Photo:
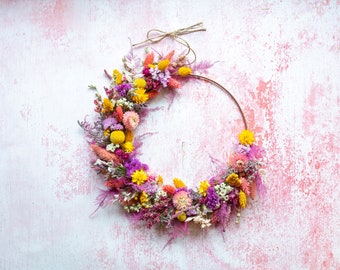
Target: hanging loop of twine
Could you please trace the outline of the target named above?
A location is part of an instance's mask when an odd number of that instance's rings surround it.
[[[132,44],[132,47],[136,47],[144,44],[151,43],[157,43],[165,39],[166,38],[170,38],[174,39],[174,40],[187,48],[187,53],[184,55],[186,56],[190,54],[190,52],[194,55],[194,59],[190,64],[194,63],[196,60],[196,54],[187,41],[180,37],[180,36],[196,32],[202,31],[206,31],[206,28],[203,27],[203,23],[201,22],[196,24],[195,24],[185,28],[178,29],[174,31],[170,32],[166,32],[158,29],[152,29],[148,31],[146,36],[146,40],[143,41],[138,43]]]

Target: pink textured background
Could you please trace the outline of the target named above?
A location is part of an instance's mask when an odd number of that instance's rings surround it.
[[[339,52],[340,46],[339,1],[153,1],[1,1],[0,6],[0,79],[1,96],[0,213],[0,269],[340,269],[340,193],[339,184],[340,146],[340,71]],[[100,90],[107,82],[101,70],[120,68],[122,56],[129,51],[129,37],[135,42],[143,40],[146,30],[155,28],[172,31],[202,21],[208,31],[185,36],[196,52],[199,60],[218,61],[207,75],[230,89],[243,107],[250,126],[267,149],[269,162],[266,183],[269,190],[265,199],[252,202],[243,213],[240,225],[231,224],[224,241],[219,231],[215,229],[178,239],[162,251],[168,236],[132,224],[117,206],[99,211],[94,218],[90,218],[100,181],[89,165],[91,153],[76,122],[93,111],[93,92],[87,90],[87,84],[96,84]],[[215,172],[208,155],[224,160],[234,136],[240,128],[240,118],[228,97],[212,86],[193,82],[182,88],[169,111],[167,98],[157,104],[163,109],[149,117],[139,131],[159,132],[145,139],[143,160],[168,179],[179,176],[192,186]],[[170,41],[157,47],[164,50],[175,44]]]

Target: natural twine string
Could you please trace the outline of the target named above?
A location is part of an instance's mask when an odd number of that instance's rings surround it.
[[[194,60],[187,65],[193,64],[196,60],[196,54],[194,50],[193,50],[188,42],[179,36],[201,31],[206,31],[206,28],[203,27],[203,23],[201,22],[185,28],[178,29],[174,31],[170,32],[166,32],[158,29],[152,29],[148,31],[146,36],[146,40],[138,43],[132,44],[133,48],[144,44],[151,43],[157,43],[168,37],[173,39],[187,48],[187,53],[183,56],[186,57],[191,52],[194,56]],[[224,87],[220,84],[213,80],[203,76],[191,74],[190,77],[202,80],[211,83],[221,89],[226,93],[227,93],[232,100],[237,106],[242,118],[246,130],[247,128],[247,124],[245,116],[242,110],[240,105],[237,101],[235,97]]]
[[[206,28],[203,27],[203,23],[201,22],[196,24],[195,24],[185,28],[178,29],[174,31],[170,32],[166,32],[158,29],[152,29],[147,32],[146,36],[146,40],[143,41],[138,43],[132,44],[133,48],[134,47],[149,43],[157,43],[168,37],[174,39],[174,40],[187,48],[187,53],[183,56],[185,57],[190,54],[190,51],[194,56],[194,60],[190,63],[188,64],[193,64],[196,60],[196,54],[194,50],[193,50],[188,42],[179,36],[201,31],[206,31]]]

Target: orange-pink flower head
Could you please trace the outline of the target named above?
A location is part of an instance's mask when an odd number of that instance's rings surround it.
[[[133,130],[138,126],[139,122],[139,116],[136,112],[132,111],[127,111],[129,112],[125,112],[123,116],[123,123],[126,129],[129,130]]]
[[[244,171],[246,164],[248,160],[247,156],[243,154],[239,153],[236,153],[232,155],[230,159],[230,165],[235,168],[238,172]]]
[[[192,200],[189,196],[187,191],[183,190],[182,190],[175,193],[172,200],[174,205],[177,210],[184,210],[191,206],[192,202]]]

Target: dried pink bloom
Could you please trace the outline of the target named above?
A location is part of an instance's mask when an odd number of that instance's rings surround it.
[[[240,178],[241,182],[241,189],[245,194],[249,196],[250,194],[250,188],[249,183],[246,178],[242,177]]]
[[[192,199],[189,196],[187,191],[183,190],[176,192],[173,197],[173,201],[172,199],[174,205],[177,210],[184,210],[189,207],[190,207],[192,203]]]
[[[248,160],[247,156],[243,154],[239,153],[235,153],[231,156],[230,161],[230,165],[236,169],[239,172],[243,171],[245,167]]]
[[[127,111],[129,112],[125,112],[123,116],[123,123],[126,129],[131,130],[133,130],[138,126],[139,122],[139,116],[136,112],[132,111]]]

